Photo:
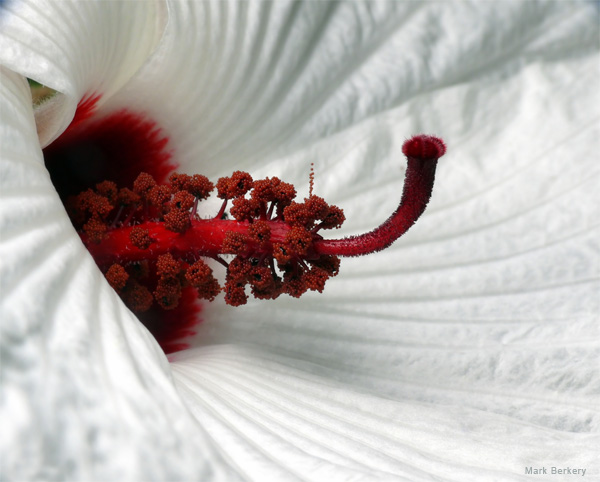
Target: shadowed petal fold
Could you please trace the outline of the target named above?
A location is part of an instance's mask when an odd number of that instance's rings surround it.
[[[42,146],[47,145],[65,130],[73,118],[77,105],[81,100],[100,99],[109,97],[126,83],[146,60],[160,39],[166,22],[166,8],[163,2],[153,0],[128,2],[124,1],[99,2],[87,1],[62,1],[43,0],[34,2],[18,1],[3,2],[0,8],[0,64],[57,91],[59,95],[39,106],[36,112],[36,120]]]

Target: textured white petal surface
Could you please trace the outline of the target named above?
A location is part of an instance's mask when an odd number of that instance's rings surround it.
[[[189,402],[196,416],[221,444],[221,451],[252,480],[451,480],[525,480],[524,467],[533,464],[549,466],[593,467],[596,457],[591,448],[599,441],[594,434],[575,434],[543,429],[508,417],[498,416],[460,406],[386,400],[289,367],[285,357],[269,354],[263,350],[226,346],[216,346],[178,354],[172,368],[183,395]]]
[[[109,97],[132,77],[145,61],[156,45],[162,34],[166,20],[166,11],[162,2],[155,0],[133,1],[103,1],[36,0],[32,1],[4,1],[0,11],[0,64],[56,90],[61,94],[42,106],[36,116],[41,142],[45,146],[66,128],[72,120],[77,105],[82,98],[93,96]]]
[[[25,79],[2,68],[0,82],[0,157],[0,255],[1,265],[0,294],[0,351],[2,370],[2,392],[0,410],[2,469],[2,480],[118,480],[229,479],[228,472],[208,441],[208,436],[183,405],[172,383],[167,361],[154,340],[120,301],[78,239],[44,167],[35,129],[29,88]]]
[[[424,38],[415,38],[435,16],[440,7],[422,9],[415,3],[391,2],[222,2],[218,0],[192,3],[174,1],[169,6],[170,18],[163,40],[155,55],[105,109],[118,109],[125,105],[146,112],[170,134],[178,161],[184,170],[193,170],[200,165],[208,176],[226,174],[232,168],[255,168],[270,161],[281,162],[283,156],[399,105],[422,89],[410,70],[411,64],[423,64],[419,57],[423,53],[405,47],[427,47],[419,44]],[[406,52],[408,57],[399,63],[399,52]],[[178,55],[183,44],[190,55]],[[309,169],[303,156],[303,173]]]

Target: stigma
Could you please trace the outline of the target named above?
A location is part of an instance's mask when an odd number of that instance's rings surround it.
[[[166,183],[158,183],[152,175],[141,172],[131,187],[120,187],[110,180],[98,183],[95,187],[70,198],[67,203],[68,212],[83,242],[110,284],[133,311],[143,313],[155,305],[170,311],[177,307],[185,289],[192,286],[200,299],[213,300],[223,292],[227,305],[239,306],[247,303],[249,296],[262,300],[275,299],[284,294],[298,298],[308,291],[322,292],[328,279],[339,274],[340,257],[365,255],[385,249],[406,232],[424,212],[432,193],[437,162],[446,149],[442,139],[421,134],[406,141],[402,149],[407,159],[407,170],[399,206],[382,225],[365,234],[338,239],[324,238],[324,232],[341,227],[345,219],[344,211],[312,193],[312,176],[310,194],[300,202],[296,199],[296,188],[276,177],[254,180],[249,173],[238,171],[213,183],[203,175],[172,174]],[[222,201],[220,209],[211,218],[199,218],[197,206],[215,192]],[[224,282],[219,282],[208,262],[211,258],[225,269]]]

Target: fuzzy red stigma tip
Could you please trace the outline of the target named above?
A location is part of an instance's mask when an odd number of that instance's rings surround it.
[[[446,150],[445,143],[439,138],[433,136],[423,135],[417,135],[408,140],[403,144],[402,151],[407,158],[411,158],[425,160],[437,160],[445,154]]]
[[[389,219],[376,229],[363,235],[331,240],[322,239],[321,231],[340,227],[346,217],[341,209],[312,194],[313,178],[311,173],[310,195],[301,202],[295,201],[296,191],[292,185],[275,178],[255,180],[247,173],[236,171],[232,176],[219,179],[216,185],[217,195],[224,203],[214,218],[200,219],[196,213],[198,203],[208,197],[215,187],[206,177],[198,175],[172,174],[167,184],[160,184],[149,174],[141,173],[133,183],[132,189],[118,187],[108,180],[68,200],[70,216],[83,241],[112,286],[132,309],[145,312],[154,302],[167,311],[175,309],[185,289],[194,288],[199,298],[212,300],[223,290],[226,303],[235,306],[246,304],[248,297],[247,288],[257,299],[274,299],[285,293],[296,298],[309,290],[322,292],[327,279],[338,274],[341,256],[356,256],[378,251],[390,245],[408,229],[424,211],[432,190],[437,160],[445,151],[444,143],[438,138],[421,135],[406,141],[402,149],[408,160],[407,174],[399,207]],[[225,284],[221,286],[204,259],[214,259],[226,267]],[[226,219],[225,210],[229,202],[231,219]]]

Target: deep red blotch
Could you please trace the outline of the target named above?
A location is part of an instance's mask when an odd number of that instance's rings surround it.
[[[72,123],[58,139],[44,149],[44,159],[54,185],[63,201],[70,195],[75,195],[103,181],[114,181],[120,186],[131,185],[141,171],[151,174],[158,183],[164,182],[177,166],[171,160],[172,155],[168,147],[169,139],[154,122],[139,114],[123,110],[98,119],[93,116],[100,96],[89,96],[80,103]]]
[[[99,118],[95,116],[100,95],[91,94],[85,97],[79,104],[72,122],[62,135],[43,150],[45,163],[55,187],[63,200],[91,188],[104,181],[114,181],[118,186],[131,185],[142,171],[152,175],[157,182],[163,183],[176,168],[169,146],[169,140],[156,123],[142,115],[124,110]],[[153,335],[167,354],[187,348],[186,338],[196,333],[194,328],[200,321],[201,305],[193,289],[185,288],[177,309],[167,311],[155,307],[137,316]]]

